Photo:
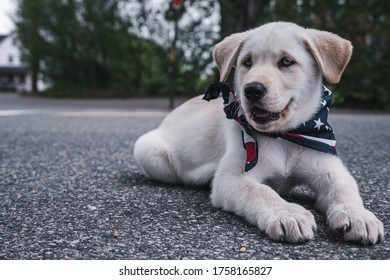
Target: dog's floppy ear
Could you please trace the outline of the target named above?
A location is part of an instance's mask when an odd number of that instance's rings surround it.
[[[306,29],[307,35],[308,35],[305,41],[306,46],[308,47],[318,64],[323,75],[328,82],[335,84],[339,82],[342,74],[351,57],[353,48],[351,42],[340,37],[339,36],[329,32],[312,29]]]
[[[227,79],[231,70],[234,65],[243,42],[245,38],[245,32],[240,33],[236,33],[229,36],[219,43],[214,47],[213,56],[214,60],[218,67],[220,74],[220,82],[225,82]]]

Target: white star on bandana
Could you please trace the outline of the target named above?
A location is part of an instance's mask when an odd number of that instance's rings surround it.
[[[314,128],[318,128],[316,129],[320,130],[321,126],[325,125],[324,124],[324,122],[323,124],[320,118],[318,120],[314,120],[314,121],[316,124]]]

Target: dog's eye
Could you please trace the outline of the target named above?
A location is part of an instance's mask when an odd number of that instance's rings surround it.
[[[280,61],[280,63],[279,61],[280,66],[284,67],[288,67],[294,64],[295,63],[291,58],[287,57],[283,57]]]
[[[249,57],[245,59],[244,58],[243,64],[245,67],[250,68],[252,65],[252,61],[250,57]]]

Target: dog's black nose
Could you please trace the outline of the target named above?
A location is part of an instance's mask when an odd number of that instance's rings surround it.
[[[267,89],[262,83],[252,82],[254,83],[249,83],[245,85],[244,90],[244,94],[246,98],[253,102],[255,102],[259,100],[266,94],[267,90]]]

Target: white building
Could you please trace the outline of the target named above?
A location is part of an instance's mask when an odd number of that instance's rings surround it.
[[[32,85],[31,79],[31,75],[21,59],[21,54],[20,47],[18,39],[16,32],[12,32],[8,35],[0,35],[0,91],[31,91]],[[48,88],[42,80],[38,80],[38,90],[40,91]]]

